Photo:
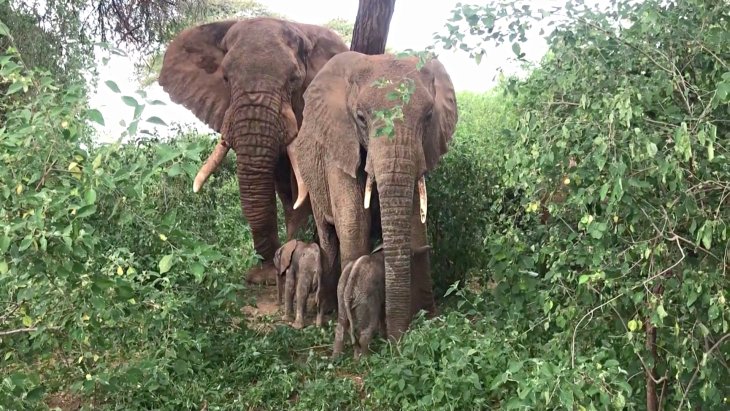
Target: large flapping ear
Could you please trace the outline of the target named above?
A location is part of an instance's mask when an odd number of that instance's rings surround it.
[[[303,85],[305,89],[318,73],[331,58],[338,54],[348,51],[349,49],[340,37],[332,30],[321,26],[306,24],[298,24],[299,28],[309,40],[311,47],[305,61],[307,72]]]
[[[421,69],[423,74],[433,82],[434,98],[433,112],[429,124],[426,125],[423,142],[427,170],[431,170],[435,167],[439,160],[448,150],[448,144],[453,136],[458,118],[456,98],[454,88],[450,78],[443,65],[436,59],[432,59]]]
[[[184,30],[172,41],[166,50],[160,75],[158,80],[164,91],[169,94],[173,102],[181,104],[193,112],[198,118],[216,131],[221,132],[224,116],[229,104],[230,96],[229,88],[224,79],[221,63],[227,51],[222,43],[226,34],[237,21],[223,21],[198,26]]]
[[[286,271],[291,265],[293,254],[298,244],[298,240],[291,240],[283,245],[280,249],[281,253],[280,254],[278,270],[278,275],[283,275]]]
[[[357,82],[358,72],[367,66],[367,55],[355,52],[346,52],[334,56],[320,71],[307,89],[304,96],[305,103],[304,118],[298,137],[294,145],[318,143],[326,154],[325,160],[334,164],[354,179],[360,162],[360,146],[353,110],[359,90]]]

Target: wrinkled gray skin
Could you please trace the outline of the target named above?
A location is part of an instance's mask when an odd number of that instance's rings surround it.
[[[336,328],[333,358],[341,354],[344,344],[344,335],[349,330],[354,352],[354,357],[357,361],[363,353],[367,355],[370,342],[376,333],[383,337],[387,336],[385,317],[385,269],[384,252],[380,249],[368,255],[362,256],[346,265],[340,277],[337,288],[338,306],[338,320]],[[423,260],[428,257],[430,246],[425,246],[413,251],[412,258],[412,264]]]
[[[272,260],[275,250],[279,248],[276,193],[282,202],[288,240],[306,223],[311,211],[308,201],[296,210],[292,208],[299,189],[293,184],[292,167],[286,148],[295,138],[301,123],[304,104],[302,95],[314,77],[331,57],[349,49],[336,33],[323,27],[264,17],[234,21],[223,21],[200,25],[182,31],[169,45],[165,54],[159,79],[159,83],[173,101],[183,105],[214,130],[221,133],[221,139],[196,176],[193,187],[194,191],[200,190],[208,177],[221,164],[230,148],[235,150],[240,201],[243,213],[250,226],[256,251],[263,259],[262,266],[251,268],[246,279],[253,283],[273,283],[275,275]]]
[[[321,276],[322,269],[320,249],[316,243],[307,243],[297,240],[291,240],[276,251],[274,257],[274,265],[277,271],[276,281],[277,285],[277,296],[279,305],[284,305],[284,312],[283,319],[290,322],[295,312],[293,327],[299,329],[304,328],[304,317],[308,298],[310,293],[317,290]],[[322,325],[322,316],[318,308],[317,327]]]
[[[396,340],[406,331],[415,313],[422,309],[435,313],[431,274],[427,260],[413,266],[410,257],[411,251],[427,244],[425,175],[436,167],[440,159],[447,151],[458,117],[455,93],[448,73],[438,60],[431,60],[418,70],[418,58],[397,58],[391,55],[368,56],[354,52],[345,52],[335,56],[321,69],[304,94],[305,104],[302,124],[297,137],[288,148],[295,159],[295,176],[304,180],[304,189],[299,192],[299,197],[309,195],[323,256],[324,269],[319,294],[320,305],[336,308],[337,273],[351,261],[371,251],[370,240],[374,232],[381,231],[385,257],[386,319],[389,339]],[[378,112],[399,103],[388,97],[405,79],[409,79],[414,90],[407,104],[401,104],[403,118],[394,122],[392,137],[380,136]],[[372,194],[369,207],[365,207],[366,180],[372,182]],[[376,87],[383,79],[391,81],[383,87]],[[377,201],[380,216],[372,213]]]

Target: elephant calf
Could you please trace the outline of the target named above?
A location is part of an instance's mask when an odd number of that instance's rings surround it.
[[[386,335],[384,310],[385,298],[385,278],[384,255],[382,249],[367,255],[362,256],[346,265],[339,280],[337,289],[338,307],[338,321],[335,338],[335,349],[332,356],[338,356],[343,346],[344,334],[348,327],[354,350],[354,358],[358,359],[362,351],[367,349],[372,338],[377,331],[384,336]]]
[[[278,303],[284,305],[284,319],[290,321],[295,310],[295,316],[293,327],[299,329],[303,328],[307,301],[310,293],[318,289],[322,270],[320,246],[314,243],[307,243],[297,240],[290,240],[276,251],[274,258],[274,265],[277,271],[276,282]],[[318,307],[317,325],[321,327],[322,316]],[[319,306],[316,298],[315,302]]]
[[[333,357],[337,357],[342,352],[344,344],[344,335],[348,328],[354,350],[354,356],[356,360],[364,351],[366,354],[370,342],[377,331],[384,338],[387,334],[385,318],[385,268],[384,253],[381,245],[370,254],[362,256],[346,265],[339,280],[337,289],[338,307],[338,320],[335,333]],[[431,248],[427,245],[411,250],[411,262],[414,267],[420,267],[428,256]],[[412,282],[412,287],[419,286]]]

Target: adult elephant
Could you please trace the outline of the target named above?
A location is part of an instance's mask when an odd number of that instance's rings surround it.
[[[397,339],[409,326],[412,316],[418,309],[435,310],[429,264],[414,263],[412,271],[411,251],[427,244],[425,220],[427,209],[424,175],[435,167],[447,148],[454,131],[458,115],[454,90],[449,76],[439,60],[431,60],[419,70],[417,58],[400,59],[389,55],[368,56],[353,51],[334,56],[315,78],[305,94],[304,120],[298,137],[292,144],[294,158],[299,170],[294,173],[302,179],[310,197],[323,254],[324,274],[320,301],[331,301],[332,286],[336,287],[336,255],[339,247],[340,267],[370,251],[369,237],[372,229],[382,229],[386,276],[386,318],[389,337]],[[376,136],[376,131],[383,123],[378,121],[380,109],[393,108],[402,103],[402,119],[395,120],[392,137]],[[413,92],[404,104],[392,94],[400,84],[411,84]],[[368,210],[369,203],[376,198],[379,202],[380,222]],[[297,204],[301,203],[308,193],[304,191],[299,194]]]
[[[236,153],[240,200],[243,212],[250,225],[256,251],[263,259],[263,267],[249,271],[248,280],[253,282],[274,281],[273,255],[279,247],[275,191],[278,193],[284,207],[287,231],[289,238],[304,224],[311,213],[308,204],[295,211],[292,206],[296,190],[293,186],[289,157],[285,149],[297,135],[304,106],[303,93],[317,73],[331,57],[348,49],[338,35],[326,28],[271,18],[255,18],[247,20],[217,22],[186,29],[171,42],[165,54],[159,82],[174,102],[182,104],[213,129],[223,136],[194,179],[193,190],[198,192],[208,177],[221,163],[231,147]]]

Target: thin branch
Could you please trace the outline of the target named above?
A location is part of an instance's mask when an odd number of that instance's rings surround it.
[[[697,366],[685,390],[681,401],[677,409],[681,409],[685,401],[691,387],[696,377],[699,372],[702,365],[701,361]],[[725,341],[730,338],[730,333],[727,333],[719,340],[707,351],[705,353],[704,357],[708,357],[711,353],[722,345]]]
[[[575,326],[572,338],[571,347],[571,368],[575,368],[575,342],[579,326],[585,319],[612,302],[625,295],[627,291],[624,291],[600,305],[587,312],[579,321],[577,325]],[[675,236],[668,241],[675,241],[682,255],[680,259],[671,266],[664,270],[631,287],[628,291],[632,291],[647,284],[657,278],[662,276],[676,267],[684,260],[686,256],[680,244],[677,236]]]
[[[29,327],[27,328],[23,328],[11,330],[0,331],[0,337],[16,334],[33,332],[37,331],[40,327]],[[55,331],[61,329],[61,327],[46,327],[45,330]]]

